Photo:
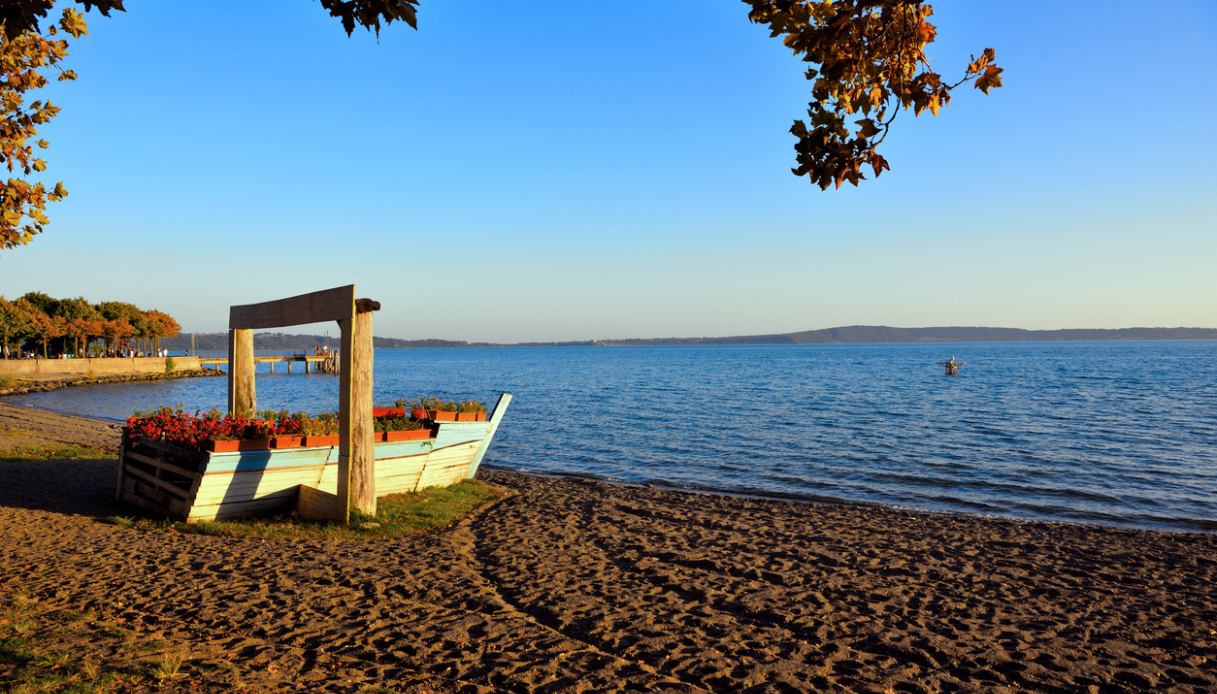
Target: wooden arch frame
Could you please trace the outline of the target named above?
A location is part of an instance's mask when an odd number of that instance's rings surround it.
[[[380,303],[369,299],[356,299],[354,284],[272,301],[230,307],[228,366],[228,409],[231,414],[248,415],[256,410],[255,364],[252,332],[257,329],[278,328],[333,320],[338,322],[341,334],[339,361],[340,392],[339,399],[339,440],[337,503],[331,519],[347,524],[352,510],[369,515],[376,514],[376,502],[374,472],[373,379],[373,330],[372,313],[380,308]]]

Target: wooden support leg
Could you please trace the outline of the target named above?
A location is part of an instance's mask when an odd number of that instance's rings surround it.
[[[256,408],[255,367],[252,329],[232,329],[229,335],[229,361],[228,368],[229,390],[229,413],[249,416]]]
[[[376,500],[374,478],[375,455],[373,438],[372,401],[373,354],[372,347],[372,312],[358,312],[352,321],[338,321],[342,332],[340,376],[340,437],[347,437],[340,441],[338,495],[345,503],[347,521],[351,511],[373,516],[376,512]]]

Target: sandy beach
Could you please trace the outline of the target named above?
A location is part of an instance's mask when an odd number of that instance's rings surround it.
[[[102,521],[107,515],[132,513],[112,502],[113,460],[0,462],[0,596],[21,595],[46,613],[71,609],[91,615],[72,647],[106,657],[93,633],[103,625],[123,624],[133,639],[150,639],[182,649],[191,679],[168,682],[169,689],[288,691],[301,689],[439,691],[604,691],[650,689],[681,691],[1214,691],[1217,676],[1217,537],[902,511],[885,507],[772,501],[486,471],[481,475],[515,494],[446,531],[383,542],[284,541],[131,529]],[[113,447],[118,433],[94,421],[0,405],[0,430],[42,431],[74,446]]]

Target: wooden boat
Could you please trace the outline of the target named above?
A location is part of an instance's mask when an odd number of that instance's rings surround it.
[[[207,452],[144,439],[121,447],[117,487],[117,499],[172,518],[188,521],[233,519],[301,510],[301,515],[310,515],[297,506],[311,503],[317,489],[330,495],[337,494],[339,445],[314,446],[229,452]],[[435,422],[430,438],[376,443],[374,477],[376,497],[447,485],[474,477],[512,397],[504,393],[487,421]]]

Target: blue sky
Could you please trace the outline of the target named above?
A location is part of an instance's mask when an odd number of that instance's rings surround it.
[[[1204,0],[1171,2],[1169,10],[1129,1],[935,2],[940,37],[931,52],[944,76],[959,73],[971,52],[995,46],[1007,85],[988,97],[964,89],[938,118],[901,116],[884,146],[893,171],[856,189],[823,192],[794,176],[790,121],[804,112],[809,91],[798,62],[733,0],[462,2],[423,0],[418,33],[401,26],[348,38],[317,4],[292,0],[187,2],[128,0],[128,13],[90,17],[90,35],[75,45],[70,62],[81,78],[46,91],[64,110],[46,132],[50,177],[65,180],[71,197],[50,209],[53,224],[29,246],[0,253],[0,295],[39,289],[54,295],[126,300],[172,312],[188,331],[224,330],[228,307],[352,282],[382,304],[377,334],[499,341],[769,333],[849,324],[994,325],[1036,328],[1159,325],[1217,326],[1217,136],[1209,123],[1217,105],[1217,4]]]

